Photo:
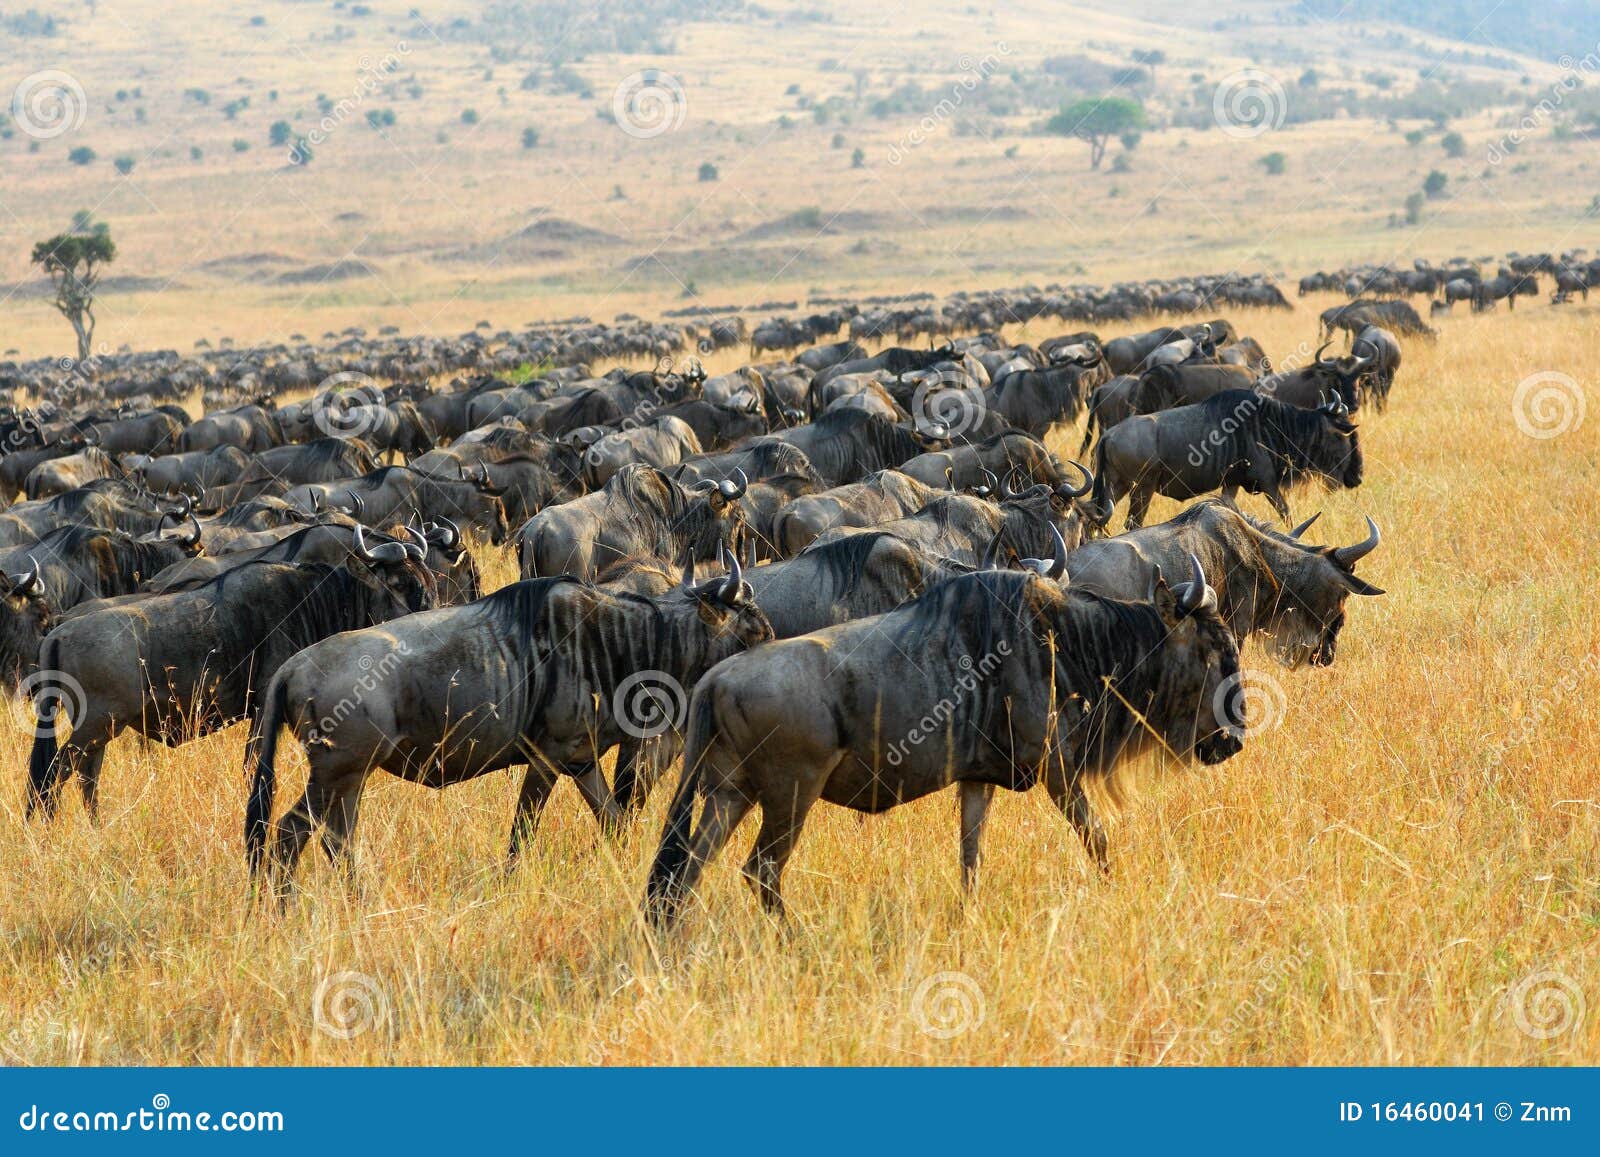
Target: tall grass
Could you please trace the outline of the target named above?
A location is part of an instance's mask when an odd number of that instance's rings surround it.
[[[313,854],[301,864],[302,895],[282,913],[246,902],[240,728],[172,751],[121,738],[106,761],[98,829],[71,798],[55,825],[24,824],[22,784],[32,722],[22,710],[0,736],[9,785],[0,794],[0,1058],[12,1063],[1165,1063],[1563,1063],[1600,1061],[1600,993],[1600,744],[1600,633],[1595,505],[1600,489],[1600,413],[1554,439],[1530,438],[1512,420],[1513,389],[1531,372],[1566,370],[1598,405],[1585,356],[1594,313],[1541,308],[1447,321],[1437,345],[1411,341],[1389,413],[1362,417],[1368,481],[1356,492],[1296,494],[1296,515],[1326,510],[1311,536],[1354,542],[1369,512],[1383,525],[1384,545],[1361,568],[1388,596],[1353,600],[1334,667],[1286,673],[1252,645],[1245,660],[1285,689],[1286,714],[1226,765],[1159,776],[1113,828],[1113,877],[1101,880],[1042,791],[995,801],[980,895],[963,903],[951,793],[869,820],[821,806],[786,876],[796,927],[786,935],[762,916],[736,871],[754,826],[748,824],[710,873],[680,936],[653,950],[635,915],[667,791],[633,830],[606,842],[569,784],[560,787],[523,865],[510,877],[501,868],[517,780],[509,772],[440,793],[375,776],[362,811],[353,887]],[[1311,336],[1315,313],[1304,302],[1294,314],[1246,314],[1240,324],[1279,354]],[[296,752],[281,758],[285,801],[297,793],[303,766]],[[516,577],[509,553],[489,565],[491,586]]]

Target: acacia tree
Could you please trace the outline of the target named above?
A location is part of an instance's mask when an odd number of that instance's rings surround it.
[[[106,223],[97,223],[90,227],[67,232],[37,243],[33,250],[31,262],[41,266],[55,285],[55,305],[73,327],[77,338],[78,361],[83,363],[89,359],[95,320],[93,312],[95,293],[105,266],[116,258],[116,248]]]
[[[1046,123],[1047,132],[1079,138],[1089,143],[1091,168],[1098,169],[1103,159],[1107,143],[1111,138],[1142,129],[1145,124],[1144,108],[1138,101],[1126,98],[1109,97],[1100,99],[1085,99],[1064,107]]]

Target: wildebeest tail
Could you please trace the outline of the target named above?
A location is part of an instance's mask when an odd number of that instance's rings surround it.
[[[1106,438],[1102,435],[1094,449],[1092,473],[1094,477],[1091,492],[1090,509],[1094,517],[1104,526],[1110,522],[1115,506],[1115,499],[1112,495],[1105,462]]]
[[[39,675],[32,691],[33,699],[39,713],[36,717],[35,738],[29,761],[29,792],[26,811],[31,816],[35,809],[46,803],[58,778],[60,753],[58,748],[56,709],[62,701],[61,689],[54,679],[54,673],[59,670],[59,640],[47,637],[41,650]],[[51,713],[48,719],[43,713],[47,708]]]
[[[694,807],[700,793],[703,755],[715,736],[716,725],[710,687],[703,685],[691,698],[681,776],[669,808],[660,844],[648,876],[645,903],[646,916],[658,926],[671,920],[682,901],[681,881],[689,859]]]
[[[269,683],[262,707],[253,724],[246,748],[247,753],[254,753],[256,761],[245,817],[245,840],[248,863],[253,877],[259,871],[265,856],[268,830],[275,794],[275,759],[278,735],[285,720],[286,682],[281,671]]]
[[[1084,437],[1078,453],[1080,458],[1088,451],[1094,438],[1098,421],[1098,411],[1095,401],[1095,396],[1092,392],[1086,416]]]

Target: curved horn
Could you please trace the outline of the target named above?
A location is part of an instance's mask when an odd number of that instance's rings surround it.
[[[447,551],[453,550],[461,542],[461,533],[459,527],[451,519],[441,516],[438,521],[439,527],[445,531],[448,536],[440,543],[441,547]]]
[[[191,513],[187,519],[193,529],[191,534],[177,536],[172,540],[185,547],[193,547],[199,544],[202,536],[202,529],[198,519]]]
[[[1179,593],[1179,604],[1185,612],[1193,613],[1199,610],[1209,602],[1215,605],[1215,594],[1208,585],[1202,567],[1197,557],[1192,552],[1189,556],[1191,564],[1191,581],[1185,584]]]
[[[364,528],[358,523],[354,538],[354,546],[357,556],[363,561],[369,563],[391,564],[404,561],[413,547],[412,544],[393,541],[382,543],[376,548],[368,548],[365,541]]]
[[[424,533],[408,523],[403,528],[411,542],[403,545],[414,548],[418,559],[425,559],[429,543]]]
[[[1083,465],[1075,460],[1069,460],[1069,464],[1079,470],[1083,476],[1083,482],[1080,488],[1073,488],[1065,483],[1058,483],[1055,489],[1056,493],[1065,498],[1077,498],[1089,493],[1093,487],[1094,481],[1092,473]]]
[[[998,558],[1000,545],[1005,532],[1004,525],[998,530],[986,548],[980,564],[980,570],[991,570],[998,569]]]
[[[1355,563],[1377,548],[1381,541],[1381,534],[1374,520],[1369,515],[1366,519],[1368,530],[1368,537],[1360,543],[1333,549],[1333,557],[1345,567],[1353,567]]]
[[[1319,511],[1289,531],[1288,537],[1292,539],[1299,540],[1305,532],[1320,518],[1321,512]]]
[[[360,495],[353,492],[348,492],[351,501],[353,516],[358,520],[362,519],[365,505]]]
[[[736,467],[734,473],[737,481],[731,483],[732,489],[729,488],[730,482],[726,481],[718,487],[724,496],[731,500],[741,498],[745,495],[749,484],[748,476],[742,469]]]
[[[1314,356],[1314,363],[1321,364],[1323,361],[1323,352],[1332,344],[1332,340],[1325,341],[1319,348]]]
[[[724,548],[729,571],[728,576],[718,588],[718,598],[727,606],[738,606],[743,579],[743,569],[735,552]]]
[[[1019,492],[1014,490],[1011,485],[1011,481],[1016,475],[1017,467],[1013,466],[1000,484],[1000,493],[1002,500],[1008,501],[1018,497]]]
[[[986,468],[982,468],[982,472],[986,494],[991,495],[997,492],[999,487],[999,481],[994,473]]]
[[[16,576],[6,576],[13,587],[12,593],[23,596],[27,596],[37,588],[39,581],[39,566],[33,555],[29,554],[30,569]]]
[[[1053,540],[1053,556],[1051,560],[1035,559],[1031,558],[1022,560],[1022,565],[1035,573],[1052,580],[1059,580],[1065,572],[1067,560],[1067,549],[1065,541],[1058,528],[1052,523],[1050,527]]]

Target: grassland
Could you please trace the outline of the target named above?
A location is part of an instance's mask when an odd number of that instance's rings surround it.
[[[666,792],[637,827],[607,843],[569,786],[557,792],[532,852],[513,876],[500,868],[516,785],[508,773],[439,794],[386,779],[368,786],[353,887],[311,855],[302,866],[303,895],[282,915],[246,903],[239,728],[173,752],[119,739],[107,760],[97,828],[72,800],[52,827],[22,821],[22,781],[32,722],[21,713],[0,737],[0,1058],[9,1063],[550,1063],[1540,1064],[1600,1061],[1600,798],[1596,792],[1600,626],[1593,601],[1600,556],[1591,524],[1600,481],[1600,421],[1524,419],[1559,435],[1529,437],[1513,413],[1516,384],[1535,372],[1568,372],[1593,409],[1592,308],[1534,308],[1444,321],[1437,344],[1411,343],[1389,413],[1362,421],[1368,480],[1357,492],[1299,494],[1296,511],[1326,510],[1312,536],[1351,542],[1371,512],[1386,538],[1362,572],[1390,593],[1355,601],[1332,669],[1283,672],[1252,645],[1245,660],[1284,693],[1242,754],[1221,767],[1153,774],[1113,828],[1113,878],[1101,880],[1041,791],[996,801],[980,896],[963,904],[949,793],[871,820],[819,808],[787,875],[797,928],[786,936],[761,916],[737,874],[750,826],[706,878],[703,906],[669,945],[652,946],[635,915]],[[1241,314],[1240,324],[1278,354],[1313,335],[1315,299],[1291,314]],[[285,757],[281,797],[294,798],[303,764]],[[491,586],[514,579],[512,558],[490,556]]]

